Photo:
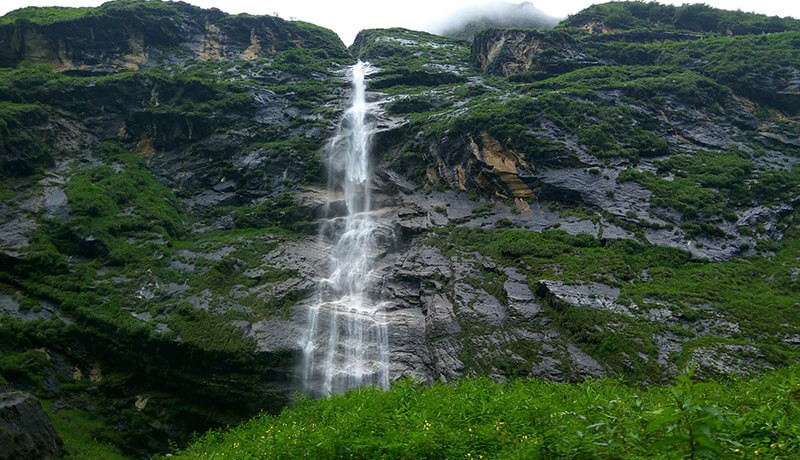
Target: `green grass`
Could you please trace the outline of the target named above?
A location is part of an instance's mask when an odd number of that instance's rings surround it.
[[[51,151],[36,131],[36,127],[43,125],[48,121],[48,114],[46,108],[39,104],[33,103],[20,103],[4,101],[0,101],[0,148],[8,155],[0,165],[0,177],[4,178],[29,175],[52,163]]]
[[[752,195],[746,184],[750,180],[753,167],[747,155],[737,151],[723,152],[701,152],[690,154],[674,155],[665,160],[656,162],[657,173],[639,171],[631,168],[622,171],[618,178],[619,182],[632,181],[641,184],[655,193],[650,203],[653,208],[667,208],[680,211],[686,219],[694,219],[702,215],[707,218],[719,217],[727,210],[752,203]],[[775,187],[781,179],[785,180],[784,186],[792,187],[792,175],[767,173]]]
[[[97,14],[97,9],[88,7],[82,8],[56,7],[29,7],[12,11],[1,17],[0,18],[0,25],[13,23],[17,21],[28,21],[33,23],[42,25],[51,24],[57,22],[74,20],[83,18]]]
[[[80,240],[89,238],[99,241],[103,246],[96,249],[97,254],[83,254],[91,256],[101,256],[112,265],[148,264],[150,253],[146,240],[132,243],[129,237],[146,235],[156,239],[177,239],[185,233],[184,224],[186,219],[177,199],[171,191],[156,181],[146,168],[142,158],[128,152],[121,146],[114,144],[106,144],[99,150],[109,164],[114,164],[116,169],[108,164],[81,171],[72,176],[65,189],[74,217],[69,228],[63,233],[66,241],[55,241],[66,252],[82,250]],[[70,229],[75,235],[69,234]]]
[[[114,444],[97,439],[98,434],[110,430],[105,421],[101,421],[94,415],[79,409],[69,408],[54,410],[51,403],[45,401],[43,405],[50,419],[64,443],[67,453],[65,460],[95,459],[114,460],[124,460],[132,458],[122,453]]]
[[[524,379],[499,384],[484,378],[471,378],[424,387],[406,381],[398,382],[386,393],[367,387],[327,399],[303,400],[278,416],[263,415],[229,431],[211,431],[172,458],[208,458],[264,459],[279,458],[429,458],[497,458],[518,459],[583,458],[656,459],[689,458],[788,458],[800,454],[800,370],[794,366],[755,379],[697,383],[691,380],[691,371],[671,387],[634,388],[609,379],[592,380],[574,385]]]

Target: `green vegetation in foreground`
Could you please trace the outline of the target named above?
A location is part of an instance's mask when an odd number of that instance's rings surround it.
[[[327,399],[303,401],[278,416],[262,415],[228,432],[212,431],[172,458],[225,458],[248,459],[291,458],[514,458],[519,459],[542,458],[789,458],[800,454],[800,369],[794,366],[752,380],[693,383],[690,371],[673,386],[638,389],[607,379],[568,384],[522,379],[503,384],[480,378],[424,387],[404,380],[385,393],[367,387]]]

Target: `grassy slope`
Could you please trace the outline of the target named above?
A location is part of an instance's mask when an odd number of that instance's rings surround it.
[[[210,432],[173,458],[208,458],[265,459],[276,458],[468,458],[651,458],[789,458],[800,453],[800,370],[794,366],[752,380],[693,383],[689,375],[684,375],[675,386],[667,387],[634,388],[609,379],[573,384],[562,384],[536,380],[517,380],[503,384],[483,378],[436,384],[426,388],[403,381],[384,393],[366,387],[341,396],[315,401],[306,400],[276,416],[264,415],[228,432]]]

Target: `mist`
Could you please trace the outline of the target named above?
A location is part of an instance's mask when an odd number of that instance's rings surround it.
[[[548,15],[529,2],[525,2],[517,4],[504,1],[497,1],[489,3],[472,5],[460,9],[450,14],[430,23],[426,30],[433,33],[467,39],[471,39],[473,35],[481,29],[493,27],[508,28],[526,28],[549,29],[556,25],[561,19]]]

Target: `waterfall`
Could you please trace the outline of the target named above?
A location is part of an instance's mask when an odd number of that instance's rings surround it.
[[[373,275],[371,271],[375,248],[375,224],[370,213],[371,208],[369,151],[372,128],[369,120],[375,105],[366,102],[366,77],[372,69],[368,63],[359,61],[347,72],[352,81],[352,100],[334,137],[328,146],[331,173],[328,186],[332,191],[341,189],[347,213],[344,217],[327,219],[320,232],[320,239],[332,246],[328,276],[318,282],[318,297],[315,305],[309,307],[307,328],[303,340],[303,384],[306,392],[318,395],[336,394],[361,385],[376,385],[385,389],[389,386],[388,332],[383,305],[370,297]]]

